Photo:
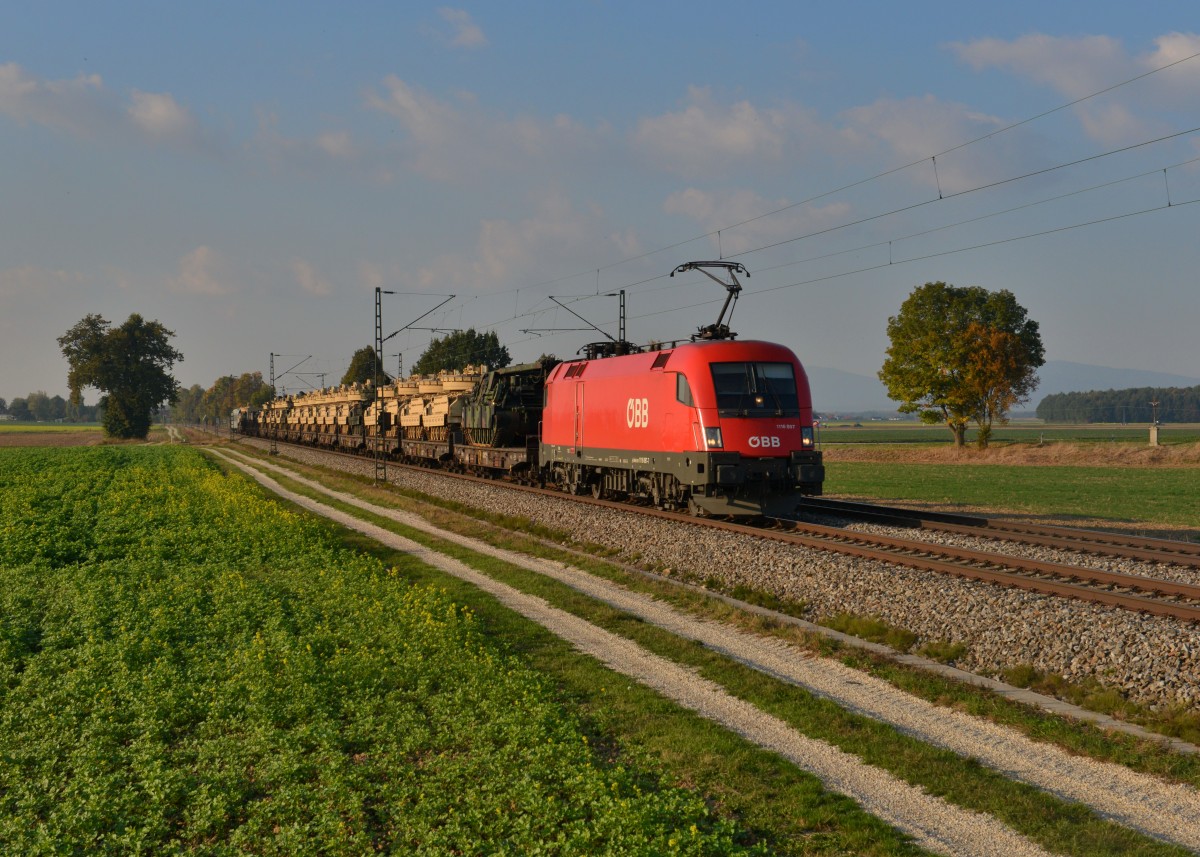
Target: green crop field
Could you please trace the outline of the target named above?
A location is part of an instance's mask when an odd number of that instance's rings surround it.
[[[102,427],[97,423],[42,423],[10,422],[0,422],[0,434],[9,433],[55,433],[89,431],[100,432]]]
[[[714,816],[697,794],[662,785],[656,776],[607,763],[592,749],[545,679],[494,648],[472,615],[439,591],[407,583],[404,566],[393,568],[339,546],[328,527],[264,499],[257,488],[239,477],[227,476],[196,451],[176,446],[0,450],[0,843],[12,854],[204,854],[739,853],[731,825]]]
[[[992,443],[996,445],[1015,444],[1034,444],[1055,442],[1148,444],[1149,425],[1096,424],[1085,425],[1046,424],[1039,421],[1014,421],[1006,425],[998,425],[993,428]],[[926,425],[910,421],[872,421],[856,422],[837,421],[821,425],[820,438],[823,444],[892,443],[945,445],[951,442],[950,431],[943,425]],[[1160,426],[1159,442],[1164,445],[1200,443],[1200,424],[1166,424]],[[972,428],[967,431],[967,443],[973,443],[978,433]]]

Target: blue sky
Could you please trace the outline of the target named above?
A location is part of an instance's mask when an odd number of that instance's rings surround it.
[[[887,320],[913,288],[930,280],[1011,290],[1039,323],[1049,359],[1200,376],[1200,203],[1200,132],[1178,134],[1200,126],[1200,56],[1063,109],[1055,109],[1200,52],[1193,3],[751,3],[737,8],[717,3],[294,4],[6,4],[0,68],[0,396],[66,392],[66,366],[54,339],[91,311],[118,323],[135,311],[176,331],[180,382],[208,386],[220,375],[267,369],[271,352],[336,381],[355,350],[373,339],[374,287],[405,293],[383,298],[384,334],[412,322],[451,293],[457,296],[419,326],[494,329],[519,361],[550,352],[567,357],[600,333],[546,331],[581,326],[551,295],[615,335],[618,288],[627,290],[629,339],[680,339],[715,319],[725,293],[700,275],[666,278],[681,261],[724,257],[751,270],[731,324],[741,337],[784,341],[807,363],[873,376],[885,358]],[[406,329],[384,346],[389,367],[418,358],[432,332]],[[291,376],[280,383],[296,390],[318,378]]]

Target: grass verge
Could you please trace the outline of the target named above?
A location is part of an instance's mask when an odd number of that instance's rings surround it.
[[[630,638],[658,654],[694,668],[740,697],[791,723],[808,736],[824,739],[948,800],[996,816],[1050,848],[1068,853],[1093,854],[1142,853],[1184,853],[1094,818],[1090,812],[1004,778],[950,752],[939,750],[899,734],[892,728],[849,713],[798,688],[781,683],[593,601],[553,581],[413,531],[349,506],[345,511],[454,556],[480,570],[610,630]],[[742,772],[709,758],[703,748],[690,749],[690,742],[654,715],[655,728],[651,729],[637,704],[609,725],[617,744],[630,742],[663,760],[677,775],[722,795],[722,803],[735,807],[748,821],[774,804],[758,790],[744,792],[754,784],[742,782]],[[585,710],[604,701],[613,680],[620,684],[622,699],[635,689],[619,676],[600,684],[567,682],[571,697]],[[562,680],[563,667],[556,659],[537,666]],[[360,485],[349,492],[374,501],[378,492]],[[772,821],[755,818],[755,826],[775,827]],[[698,757],[707,763],[700,768],[687,761]],[[487,608],[472,601],[472,608],[482,615]],[[534,553],[543,554],[546,547],[534,544]],[[465,522],[468,529],[478,528],[479,521]],[[454,597],[475,598],[469,590]],[[290,487],[311,494],[294,482]],[[364,550],[379,550],[363,543]],[[679,771],[680,762],[690,766]]]

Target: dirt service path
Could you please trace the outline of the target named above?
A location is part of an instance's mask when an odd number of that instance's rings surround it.
[[[436,529],[420,518],[373,505],[298,477],[284,469],[260,462],[249,463],[216,453],[281,497],[468,582],[610,667],[759,745],[780,754],[799,767],[817,776],[827,788],[854,798],[863,808],[913,837],[922,848],[948,855],[1043,855],[1049,853],[994,818],[957,807],[824,742],[804,736],[789,725],[726,693],[721,687],[672,662],[652,654],[636,644],[493,579],[452,558],[289,490],[254,468],[274,469],[338,500],[466,544],[474,550],[499,556],[517,565],[539,571],[553,565]],[[596,580],[580,571],[556,566],[571,577]],[[648,609],[655,600],[625,592]],[[697,632],[702,624],[676,613],[673,621],[695,622]],[[759,646],[778,648],[778,644],[760,640]],[[675,615],[671,608],[658,604],[658,608]]]

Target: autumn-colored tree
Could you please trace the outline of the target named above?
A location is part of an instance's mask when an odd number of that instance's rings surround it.
[[[878,378],[887,386],[890,397],[900,402],[899,412],[918,413],[924,423],[946,422],[958,447],[964,445],[967,425],[974,421],[979,428],[978,443],[982,449],[989,443],[994,422],[1006,422],[1009,409],[1028,398],[1038,384],[1037,370],[1045,361],[1038,325],[1008,290],[994,292],[978,287],[959,288],[935,281],[915,289],[902,305],[899,314],[888,319],[888,334],[891,344]]]
[[[218,377],[207,391],[198,384],[179,391],[177,400],[172,410],[172,419],[178,422],[187,423],[206,421],[216,424],[224,424],[235,407],[257,408],[274,397],[274,389],[263,380],[261,372],[243,372],[240,376],[226,375]]]

